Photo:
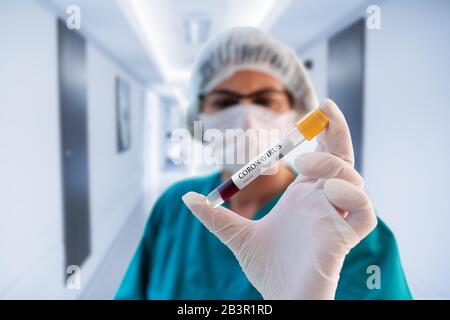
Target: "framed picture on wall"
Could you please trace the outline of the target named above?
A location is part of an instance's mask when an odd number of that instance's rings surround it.
[[[127,151],[130,147],[131,143],[131,112],[130,89],[130,84],[126,81],[120,77],[116,77],[115,85],[116,99],[116,121],[117,143],[117,151],[120,153]]]

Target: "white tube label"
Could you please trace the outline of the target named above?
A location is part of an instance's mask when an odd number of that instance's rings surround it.
[[[280,159],[288,152],[293,149],[288,147],[286,151],[287,152],[283,152],[286,144],[282,141],[270,147],[263,152],[259,155],[250,161],[230,177],[239,189],[242,189],[260,175],[269,169]]]

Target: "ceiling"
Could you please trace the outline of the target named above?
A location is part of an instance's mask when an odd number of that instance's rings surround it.
[[[77,5],[81,8],[82,25],[81,32],[89,39],[94,42],[145,85],[164,82],[175,86],[185,86],[189,78],[189,72],[193,61],[206,40],[221,30],[232,26],[241,25],[257,26],[263,28],[288,45],[297,49],[306,45],[337,24],[350,12],[363,5],[368,0],[348,0],[344,1],[324,0],[152,0],[41,0],[47,3],[62,17],[67,17],[65,10],[70,5]]]
[[[140,82],[145,85],[162,80],[158,67],[148,55],[144,45],[130,24],[122,9],[117,4],[115,0],[41,0],[42,3],[47,6],[63,19],[67,18],[66,8],[71,5],[79,5],[81,14],[81,32],[89,41],[94,43],[119,64],[127,70]]]
[[[293,48],[298,49],[305,47],[315,40],[323,36],[334,33],[340,30],[341,25],[346,23],[348,18],[353,19],[355,14],[362,16],[366,15],[365,8],[371,1],[365,0],[347,0],[343,1],[329,0],[292,0],[288,8],[270,29],[270,33],[276,38]]]
[[[172,83],[183,82],[188,78],[193,61],[206,40],[223,29],[239,25],[268,27],[276,13],[280,14],[285,7],[289,4],[290,0],[223,0],[219,1],[203,0],[167,0],[163,1],[157,0],[129,0],[120,2],[120,6],[126,14],[147,47],[149,54],[158,64],[165,80]],[[193,33],[203,35],[203,37],[195,36],[189,36]],[[202,38],[198,41],[190,41],[191,38]],[[196,30],[190,30],[188,25],[193,25]]]

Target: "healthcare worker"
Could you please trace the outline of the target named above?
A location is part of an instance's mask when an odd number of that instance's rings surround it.
[[[236,164],[225,163],[223,170],[208,176],[189,179],[177,183],[164,192],[154,206],[137,249],[116,295],[116,299],[384,299],[410,299],[411,295],[403,272],[394,236],[387,226],[376,216],[369,199],[363,190],[364,181],[353,168],[354,157],[350,134],[343,115],[331,100],[326,100],[319,106],[329,119],[329,127],[318,135],[317,151],[299,155],[295,161],[296,171],[283,161],[275,174],[261,176],[219,208],[211,208],[204,197],[239,168]],[[205,129],[288,129],[306,112],[318,106],[316,96],[300,62],[289,49],[256,28],[241,27],[228,30],[210,41],[199,57],[193,70],[189,124],[192,130],[193,120],[202,120]]]

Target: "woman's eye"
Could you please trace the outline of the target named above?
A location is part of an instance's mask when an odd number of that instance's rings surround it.
[[[256,104],[263,106],[269,107],[273,104],[271,99],[266,98],[262,97],[258,98],[255,98],[253,102]]]
[[[239,102],[233,99],[225,99],[223,100],[217,100],[213,102],[213,104],[216,108],[223,109],[229,107],[238,103]]]

